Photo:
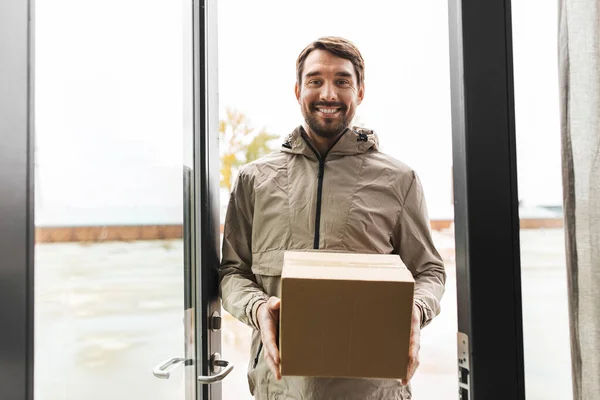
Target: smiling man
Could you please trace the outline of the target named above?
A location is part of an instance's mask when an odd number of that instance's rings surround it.
[[[248,377],[252,394],[259,400],[290,399],[344,399],[348,400],[411,399],[409,383],[419,364],[420,329],[427,324],[439,313],[446,277],[441,258],[433,245],[422,187],[415,172],[406,165],[379,151],[377,136],[372,130],[350,126],[357,108],[364,98],[364,61],[358,49],[347,39],[326,36],[308,45],[298,57],[295,93],[304,117],[304,123],[287,136],[280,150],[245,166],[241,169],[231,194],[226,216],[220,277],[221,293],[224,308],[241,321],[254,328]],[[298,377],[282,377],[279,368],[280,361],[277,340],[283,255],[286,250],[311,250],[315,249],[361,253],[398,254],[415,277],[415,289],[408,377],[405,381],[387,380]]]
[[[364,94],[363,72],[364,70],[362,58],[358,52],[355,56],[357,64],[356,68],[351,60],[340,57],[325,49],[309,47],[301,54],[297,63],[298,75],[295,91],[298,100],[305,120],[304,127],[305,131],[314,142],[321,153],[327,151],[344,130],[349,127],[358,106],[362,101]]]

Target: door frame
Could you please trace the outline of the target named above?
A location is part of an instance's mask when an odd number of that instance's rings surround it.
[[[457,365],[459,369],[461,400],[525,399],[519,221],[515,127],[511,10],[511,0],[501,0],[482,2],[470,0],[449,0],[450,57],[451,75],[455,236],[458,326],[458,346]]]
[[[3,0],[0,4],[0,24],[2,31],[0,38],[0,253],[0,317],[3,327],[0,331],[0,399],[33,399],[34,323],[34,218],[33,195],[34,169],[33,88],[33,1]]]
[[[196,372],[198,376],[210,376],[221,371],[221,368],[213,369],[214,356],[221,353],[221,341],[220,322],[221,304],[219,296],[218,273],[220,262],[220,167],[218,141],[219,137],[218,79],[217,0],[193,0],[193,90],[194,170],[195,213],[196,293]],[[197,400],[222,400],[222,386],[221,382],[208,385],[197,382]]]

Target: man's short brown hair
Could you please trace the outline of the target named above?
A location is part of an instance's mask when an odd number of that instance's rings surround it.
[[[365,67],[363,58],[357,47],[349,40],[339,37],[328,36],[330,37],[322,37],[311,43],[301,52],[296,62],[297,80],[298,84],[301,84],[304,63],[309,54],[314,50],[318,49],[327,51],[339,57],[351,61],[354,66],[357,78],[358,87],[362,85],[364,81],[364,71]]]

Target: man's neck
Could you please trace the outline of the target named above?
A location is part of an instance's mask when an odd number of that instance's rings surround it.
[[[325,157],[326,155],[335,144],[340,136],[344,133],[346,129],[342,130],[340,134],[336,136],[331,138],[327,138],[317,135],[305,124],[303,124],[303,128],[307,136],[315,147],[318,152],[320,153],[321,157]]]

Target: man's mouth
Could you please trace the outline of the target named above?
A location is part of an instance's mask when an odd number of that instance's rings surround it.
[[[319,106],[315,107],[317,111],[325,116],[329,117],[337,115],[341,110],[341,108],[339,107],[326,107]]]

